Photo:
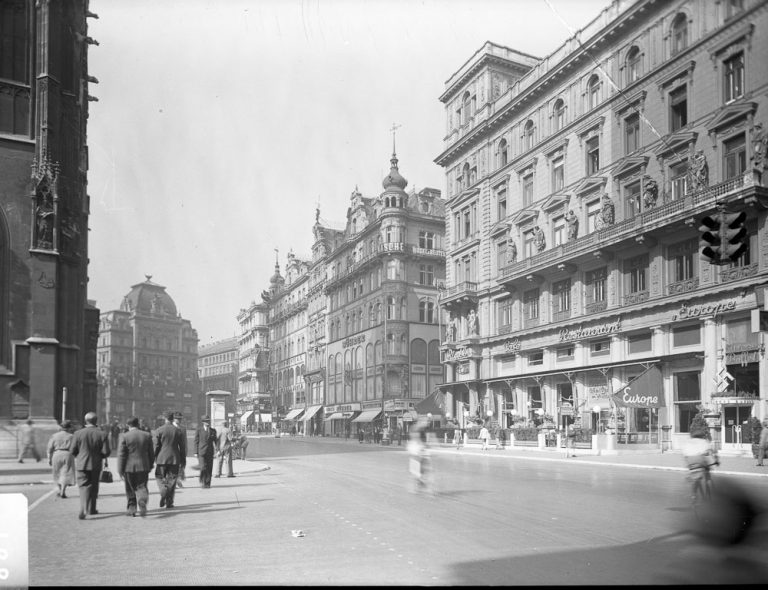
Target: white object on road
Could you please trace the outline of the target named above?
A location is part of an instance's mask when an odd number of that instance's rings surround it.
[[[304,531],[299,529],[300,530],[292,530],[291,532],[293,537],[304,537],[305,535]]]

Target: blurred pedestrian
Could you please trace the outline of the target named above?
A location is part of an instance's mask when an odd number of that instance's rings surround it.
[[[20,427],[21,450],[18,456],[18,462],[23,464],[23,458],[27,452],[32,454],[36,460],[36,462],[40,462],[41,457],[36,447],[36,429],[34,428],[32,419],[28,419],[25,424]]]
[[[428,420],[420,417],[416,424],[410,429],[408,445],[409,461],[409,470],[413,478],[413,491],[420,491],[431,492],[431,460],[428,446],[427,431]]]
[[[227,421],[224,421],[218,433],[217,448],[218,461],[217,462],[217,474],[214,476],[217,478],[221,477],[224,460],[227,462],[227,477],[235,477],[233,470],[232,448],[233,438],[232,432],[229,427]],[[295,433],[295,424],[292,431]]]
[[[463,447],[463,432],[461,427],[457,423],[454,429],[454,442],[458,451]]]
[[[111,449],[117,451],[118,448],[119,438],[121,431],[117,418],[114,418],[111,426],[110,427],[110,445]]]
[[[194,446],[195,456],[197,456],[200,470],[199,479],[201,487],[205,489],[210,488],[212,475],[214,454],[217,443],[217,431],[210,426],[210,417],[206,415],[201,418],[202,425],[195,431]]]
[[[398,446],[402,446],[402,434],[403,434],[401,425],[400,424],[396,424],[394,432],[394,438],[397,440]]]
[[[239,458],[242,460],[246,460],[247,450],[248,444],[249,446],[249,441],[247,436],[245,432],[242,432],[239,438]]]
[[[70,450],[74,459],[76,474],[76,481],[79,489],[80,499],[80,511],[77,517],[81,520],[86,519],[86,515],[98,515],[97,504],[101,472],[111,451],[108,436],[97,427],[97,414],[89,411],[84,418],[85,426],[73,434]]]
[[[504,428],[498,427],[496,433],[496,450],[503,450],[505,447],[506,433]]]
[[[48,462],[52,469],[53,480],[56,486],[56,495],[62,498],[66,498],[66,490],[67,486],[74,485],[74,462],[73,457],[70,451],[73,436],[72,429],[72,425],[70,421],[66,420],[60,424],[60,430],[50,437],[47,447]]]
[[[143,431],[151,433],[151,430],[147,424],[145,419],[141,417],[139,425],[139,429],[143,430]]]
[[[763,427],[760,433],[758,447],[757,466],[764,466],[764,459],[768,450],[768,419],[763,422]]]
[[[490,434],[486,426],[482,426],[478,437],[482,443],[482,450],[487,450],[490,437]]]
[[[174,412],[168,412],[165,417],[165,424],[156,430],[154,446],[155,460],[155,476],[160,494],[160,507],[164,506],[168,509],[174,508],[176,482],[180,469],[185,469],[186,455],[184,449],[185,445],[181,431],[173,424]]]
[[[697,504],[709,497],[711,482],[711,471],[712,467],[719,464],[719,459],[711,444],[707,439],[708,433],[705,429],[691,428],[690,437],[684,441],[681,450],[689,471],[688,478],[691,484],[691,500],[693,504]]]
[[[182,435],[182,444],[183,442],[182,454],[185,459],[184,463],[186,464],[187,448],[187,436],[186,429],[182,427],[181,421],[183,416],[179,411],[174,414],[174,419],[173,423],[176,428],[178,428]],[[185,473],[185,469],[180,469],[176,484],[177,488],[183,488],[183,482],[186,478]]]
[[[123,480],[127,502],[127,515],[132,517],[136,514],[137,502],[140,516],[146,516],[149,493],[148,488],[148,478],[154,462],[154,453],[151,434],[139,429],[139,419],[133,416],[128,419],[129,430],[120,439],[117,470],[119,475]]]
[[[362,426],[358,426],[358,440],[361,445],[364,441],[364,429]]]

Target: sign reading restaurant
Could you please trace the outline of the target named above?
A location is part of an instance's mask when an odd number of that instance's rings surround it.
[[[582,324],[578,328],[572,329],[565,328],[560,331],[559,336],[559,341],[577,341],[586,338],[617,333],[621,330],[621,317],[614,322],[601,324],[595,326],[584,328]]]

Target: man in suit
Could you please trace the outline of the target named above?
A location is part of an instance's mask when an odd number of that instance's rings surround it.
[[[223,463],[226,459],[228,472],[227,477],[235,477],[233,470],[232,448],[234,435],[228,426],[228,422],[224,421],[218,435],[218,466],[216,478],[220,478],[222,471]]]
[[[120,439],[117,470],[119,475],[124,481],[127,500],[127,516],[135,517],[138,497],[139,512],[141,516],[146,516],[148,497],[148,477],[154,462],[154,453],[151,434],[139,429],[139,419],[133,416],[128,419],[129,430]]]
[[[186,428],[182,427],[181,422],[183,415],[179,412],[174,413],[174,420],[173,422],[174,426],[178,428],[182,434],[182,441],[183,443],[182,454],[185,458],[187,455],[187,435]],[[180,469],[178,478],[176,482],[177,488],[184,488],[182,483],[186,478],[184,469]]]
[[[217,443],[217,431],[210,426],[210,417],[206,415],[201,418],[202,426],[195,431],[194,445],[195,455],[198,459],[200,470],[199,481],[202,488],[210,488],[213,465],[214,454]]]
[[[81,521],[86,518],[86,513],[90,515],[98,514],[96,507],[99,490],[100,475],[102,470],[102,466],[111,452],[108,437],[102,430],[97,427],[97,415],[93,412],[88,412],[84,418],[85,426],[74,433],[70,447],[70,451],[75,460],[76,479],[80,494],[80,511],[78,517]]]
[[[174,507],[175,486],[179,471],[185,468],[186,456],[184,449],[183,435],[179,429],[173,425],[174,412],[168,412],[165,418],[165,424],[156,430],[155,437],[155,475],[160,493],[160,507],[165,506],[168,510]]]

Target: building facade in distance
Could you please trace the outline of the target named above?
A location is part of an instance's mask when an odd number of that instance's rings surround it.
[[[272,403],[269,388],[269,360],[270,356],[269,335],[269,305],[263,300],[258,304],[254,301],[246,308],[241,309],[237,317],[240,333],[238,341],[239,365],[237,396],[237,412],[241,423],[245,415],[245,426],[261,431],[272,426]]]
[[[33,418],[41,430],[54,429],[65,411],[67,418],[81,418],[85,412],[96,407],[95,335],[98,330],[98,310],[87,299],[89,197],[87,193],[87,120],[90,99],[87,50],[93,41],[88,35],[88,2],[40,3],[29,0],[3,0],[0,4],[0,192],[0,398],[0,420]],[[0,434],[0,449],[15,449],[15,436],[11,430]]]
[[[164,414],[169,411],[181,412],[187,428],[194,428],[198,422],[202,405],[200,382],[198,378],[198,337],[189,320],[183,319],[177,312],[176,305],[163,286],[152,282],[149,274],[144,282],[135,284],[124,298],[119,309],[101,313],[97,355],[99,386],[99,416],[110,422],[116,419],[123,424],[129,416],[142,417],[151,428],[161,424]]]
[[[489,41],[451,76],[440,99],[445,104],[448,132],[437,162],[445,168],[447,186],[448,288],[441,301],[456,321],[442,350],[448,376],[445,388],[454,411],[484,418],[488,411],[504,422],[542,417],[562,426],[575,421],[598,429],[613,428],[639,441],[655,441],[661,426],[670,429],[673,447],[688,434],[691,419],[701,408],[719,415],[721,443],[737,446],[740,428],[750,415],[765,417],[768,386],[763,334],[751,331],[751,312],[763,309],[768,273],[766,214],[766,120],[768,80],[768,40],[759,33],[768,27],[768,3],[752,0],[666,3],[641,1],[612,3],[590,23],[543,61]],[[722,209],[745,214],[746,250],[716,266],[700,255],[701,221]]]
[[[230,395],[227,402],[226,414],[235,413],[237,408],[239,361],[239,337],[232,337],[207,344],[198,346],[197,372],[200,385],[200,396],[198,400],[201,414],[207,414],[205,394],[210,391],[227,391]]]

